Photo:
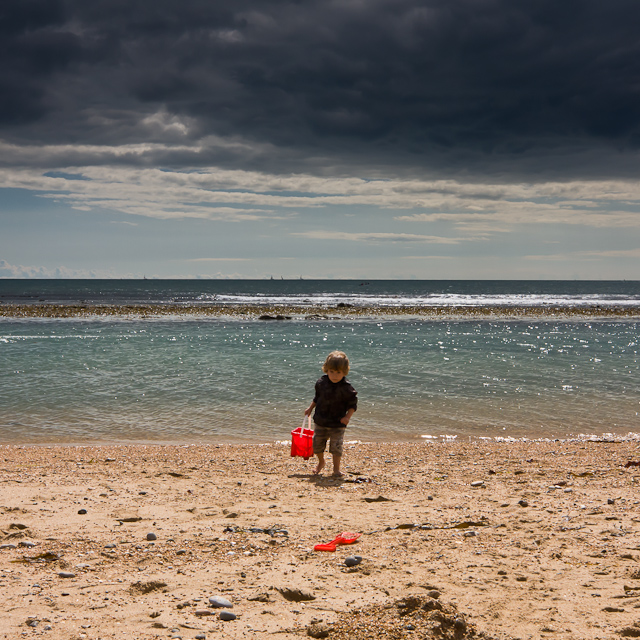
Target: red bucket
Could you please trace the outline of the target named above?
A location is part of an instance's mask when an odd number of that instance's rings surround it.
[[[309,415],[308,424],[308,428],[305,428],[305,421],[303,420],[302,426],[295,429],[291,432],[292,439],[291,448],[291,457],[301,457],[307,460],[313,456],[313,438],[314,432],[311,428],[311,418]]]

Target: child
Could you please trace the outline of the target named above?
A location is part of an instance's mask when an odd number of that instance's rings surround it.
[[[343,475],[340,469],[343,446],[344,435],[346,427],[357,408],[357,393],[350,383],[345,378],[349,371],[349,361],[345,353],[338,351],[333,351],[328,355],[322,368],[324,375],[315,383],[315,395],[313,401],[305,411],[305,416],[309,416],[315,408],[315,413],[313,417],[315,428],[313,440],[313,452],[318,458],[318,464],[313,473],[318,475],[325,466],[324,453],[327,441],[331,441],[329,450],[333,458],[333,477],[339,477]]]

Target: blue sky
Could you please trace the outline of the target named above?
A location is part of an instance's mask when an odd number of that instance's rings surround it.
[[[29,0],[10,2],[4,17],[0,64],[0,277],[116,277],[495,278],[640,279],[639,91],[640,58],[635,30],[640,10],[635,2],[527,3],[451,1],[283,2],[131,1]]]

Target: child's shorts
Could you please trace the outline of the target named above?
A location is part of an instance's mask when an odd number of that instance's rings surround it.
[[[313,454],[324,453],[327,441],[330,440],[329,453],[342,456],[343,452],[343,444],[346,427],[327,428],[314,424],[313,449]]]

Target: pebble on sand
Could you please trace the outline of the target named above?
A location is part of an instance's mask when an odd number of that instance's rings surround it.
[[[331,629],[326,623],[318,622],[312,622],[307,628],[307,635],[313,638],[321,639],[326,638],[329,636]]]
[[[155,533],[151,532],[146,535],[146,539],[149,541],[152,541],[157,540],[157,536]]]
[[[233,604],[227,599],[221,596],[213,596],[209,598],[209,603],[215,608],[232,608]]]
[[[291,602],[299,602],[315,600],[316,598],[313,594],[308,591],[299,588],[287,587],[278,587],[276,588],[285,599]]]
[[[228,611],[224,610],[219,613],[219,618],[224,621],[229,621],[234,620],[238,617],[235,613]]]

